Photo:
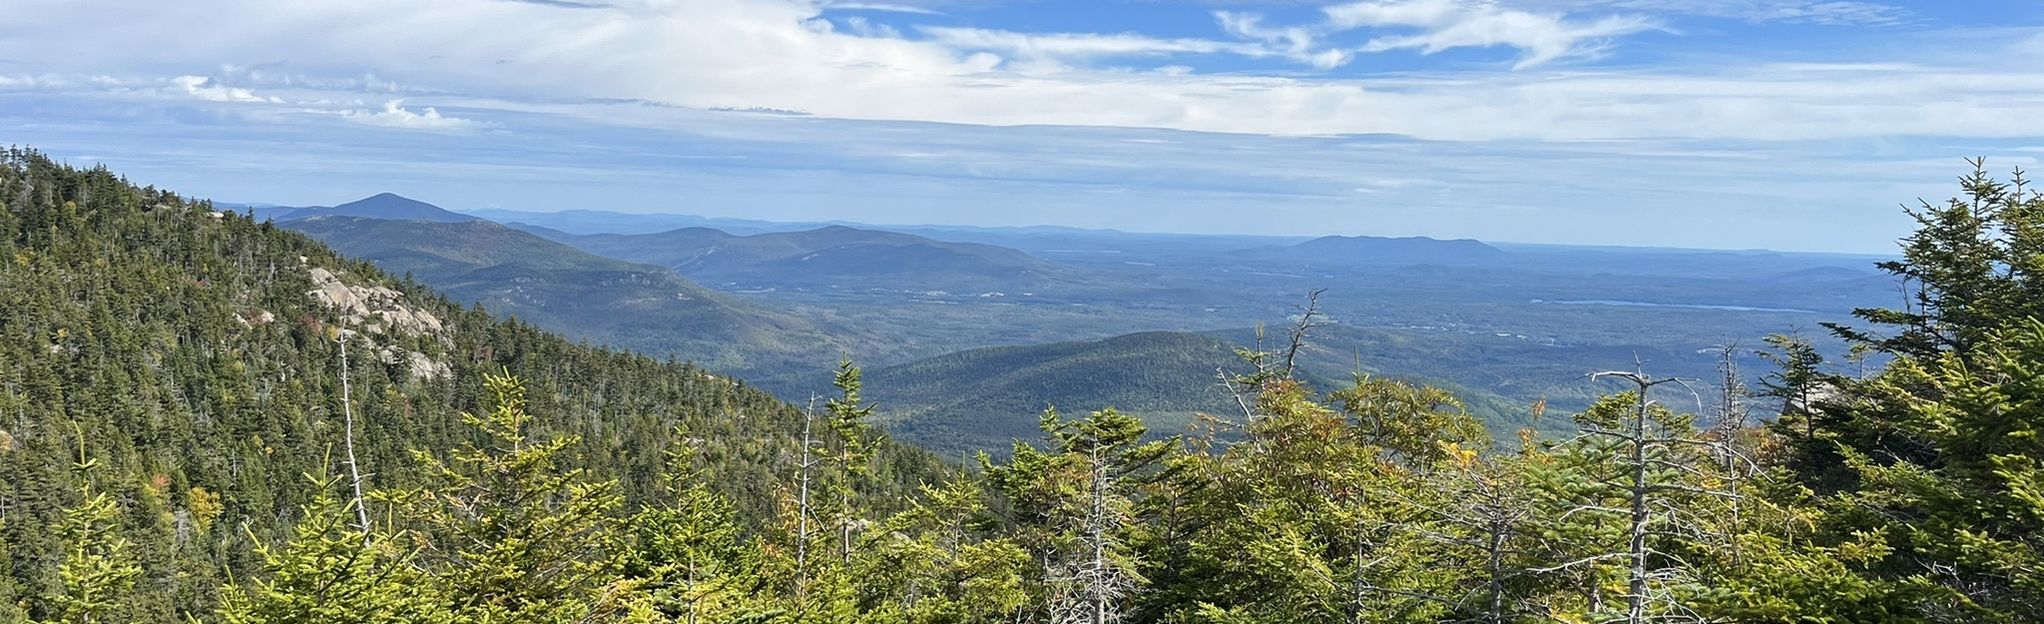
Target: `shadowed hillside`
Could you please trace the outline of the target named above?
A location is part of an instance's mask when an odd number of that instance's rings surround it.
[[[846,347],[839,336],[850,332],[827,333],[811,322],[706,289],[664,268],[604,258],[487,221],[436,223],[323,216],[284,224],[309,234],[350,255],[371,261],[389,272],[409,274],[459,300],[474,303],[579,338],[700,362],[720,370],[742,372],[788,368],[820,375]]]
[[[743,287],[876,288],[916,291],[938,290],[981,292],[1007,289],[1051,287],[1077,279],[1074,271],[1012,249],[984,244],[943,242],[915,235],[835,226],[810,230],[737,236],[709,228],[685,228],[652,234],[602,234],[581,236],[535,227],[533,232],[605,257],[667,266],[702,282]]]

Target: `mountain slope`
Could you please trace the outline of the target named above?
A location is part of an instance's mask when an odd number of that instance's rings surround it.
[[[739,236],[708,228],[692,227],[651,234],[572,235],[556,231],[535,231],[556,240],[602,256],[669,267],[703,282],[748,287],[877,288],[912,290],[978,291],[1043,287],[1074,280],[1074,271],[1012,249],[982,244],[945,242],[903,233],[830,226],[811,230]]]
[[[349,255],[370,260],[388,272],[408,274],[461,301],[478,304],[578,338],[692,360],[722,371],[745,373],[788,368],[820,376],[848,346],[844,341],[856,332],[826,332],[807,320],[735,299],[700,286],[664,268],[609,259],[487,221],[432,223],[339,217],[322,217],[283,224],[311,235]]]
[[[305,475],[336,474],[343,402],[340,348],[347,348],[357,451],[375,486],[397,488],[422,483],[426,476],[410,452],[444,453],[474,439],[459,414],[485,406],[479,379],[486,372],[508,371],[525,379],[538,433],[581,436],[573,464],[601,477],[618,477],[629,500],[651,501],[672,447],[687,444],[713,485],[741,504],[748,524],[765,520],[776,488],[798,460],[801,414],[768,395],[696,367],[583,346],[520,322],[501,320],[337,253],[306,236],[127,183],[109,172],[72,170],[30,151],[0,155],[0,398],[0,501],[6,501],[6,522],[0,525],[0,593],[62,594],[56,568],[63,550],[51,530],[86,478],[120,505],[117,530],[133,537],[141,557],[143,608],[173,622],[210,609],[221,580],[251,578],[253,539],[275,544],[315,486]],[[946,473],[921,452],[884,444],[885,490],[895,492]],[[88,470],[72,469],[82,454],[94,462]]]
[[[1508,254],[1501,250],[1478,241],[1466,239],[1447,240],[1419,237],[1327,236],[1306,241],[1293,246],[1276,250],[1279,256],[1333,264],[1407,264],[1484,265],[1502,262]]]
[[[1000,455],[1015,439],[1034,439],[1038,415],[1049,405],[1074,413],[1112,407],[1144,417],[1159,434],[1183,432],[1193,414],[1239,415],[1239,407],[1218,380],[1219,371],[1246,371],[1234,347],[1255,341],[1255,329],[1195,333],[1145,332],[1098,340],[972,349],[868,371],[869,395],[879,404],[891,430],[903,439],[946,454],[987,450]],[[1551,433],[1567,430],[1567,421],[1528,422],[1530,405],[1549,396],[1568,409],[1580,409],[1598,388],[1584,384],[1580,370],[1624,356],[1611,349],[1570,349],[1502,342],[1472,344],[1425,334],[1332,326],[1316,329],[1300,359],[1298,377],[1322,393],[1348,385],[1355,372],[1411,379],[1453,391],[1471,412],[1504,440],[1518,429],[1529,426]],[[1708,355],[1644,353],[1659,362],[1711,365]]]
[[[385,192],[366,198],[332,207],[307,207],[283,213],[276,218],[280,221],[300,220],[323,217],[348,217],[452,223],[478,221],[478,218],[449,211],[431,204]]]
[[[1216,383],[1218,367],[1238,368],[1232,346],[1212,337],[1184,333],[1148,332],[1090,341],[972,349],[867,372],[868,395],[879,405],[891,431],[902,439],[940,452],[1003,451],[1013,440],[1037,438],[1037,418],[1047,406],[1078,414],[1107,407],[1145,416],[1159,434],[1183,432],[1192,412],[1224,413],[1233,408],[1228,393]]]

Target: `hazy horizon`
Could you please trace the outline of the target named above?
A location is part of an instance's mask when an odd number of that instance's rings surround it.
[[[1545,243],[1886,253],[1913,225],[1895,206],[1945,198],[1966,157],[1987,156],[1994,171],[2035,164],[2044,144],[2044,100],[2044,15],[1993,3],[1805,0],[1215,0],[1193,3],[1057,0],[672,0],[233,3],[25,2],[0,17],[0,138],[79,163],[103,163],[152,184],[221,199],[318,204],[369,185],[467,207],[524,210],[587,208],[806,221],[1068,227],[1271,236],[1343,232]]]
[[[1552,242],[1474,238],[1470,237],[1404,235],[1367,232],[1332,232],[1297,234],[1253,234],[1222,232],[1193,232],[1079,227],[1049,223],[1014,225],[983,225],[937,222],[907,223],[881,223],[842,219],[797,221],[766,219],[734,215],[714,215],[680,212],[630,212],[600,208],[566,208],[555,210],[520,210],[493,208],[462,208],[387,191],[380,191],[345,201],[303,204],[286,204],[273,202],[213,200],[222,205],[279,208],[330,207],[385,194],[421,201],[449,211],[480,217],[484,214],[559,215],[577,212],[635,217],[669,217],[716,221],[731,221],[790,226],[853,226],[871,229],[889,229],[1041,230],[1050,229],[1116,235],[1257,238],[1298,241],[1330,236],[1398,238],[1411,237],[1444,240],[1464,239],[1505,246],[1596,248],[1712,252],[1756,252],[1877,258],[1898,256],[1894,248],[1884,252],[1833,251],[1765,248],[1700,247]]]

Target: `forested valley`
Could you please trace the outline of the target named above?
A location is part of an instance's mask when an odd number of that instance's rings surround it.
[[[891,440],[874,422],[858,366],[840,365],[833,394],[796,406],[692,365],[584,345],[449,300],[294,233],[96,169],[69,168],[32,151],[9,150],[0,169],[0,550],[0,622],[745,622],[1082,623],[1137,622],[2035,622],[2044,614],[2044,207],[2021,183],[1974,171],[1951,202],[1920,205],[1900,258],[1880,266],[1910,289],[1904,308],[1864,310],[1827,327],[1881,365],[1845,366],[1792,336],[1725,348],[1721,379],[1684,381],[1625,360],[1582,373],[1610,393],[1579,414],[1525,406],[1529,422],[1569,421],[1563,434],[1487,430],[1451,392],[1369,374],[1334,383],[1299,375],[1297,356],[1316,328],[1310,309],[1240,356],[1225,382],[1234,408],[1200,416],[1192,432],[1148,431],[1141,420],[1098,405],[1043,414],[1040,436],[1016,442],[1011,456],[955,464]],[[1735,349],[1760,349],[1775,366],[1748,388]]]

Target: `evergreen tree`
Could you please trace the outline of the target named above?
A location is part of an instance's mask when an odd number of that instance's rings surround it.
[[[508,375],[492,375],[484,379],[496,406],[482,415],[464,414],[464,420],[484,435],[482,444],[454,452],[449,463],[421,451],[415,456],[440,476],[436,488],[399,493],[395,498],[410,511],[427,538],[420,559],[442,605],[458,620],[529,624],[584,622],[621,609],[623,555],[617,515],[623,503],[614,481],[590,481],[586,470],[559,465],[578,440],[570,435],[534,440],[522,382]]]
[[[344,486],[338,478],[315,478],[314,487],[319,494],[303,508],[290,540],[279,547],[258,542],[255,550],[264,563],[261,577],[226,586],[219,619],[229,624],[431,624],[456,622],[434,593],[430,580],[412,566],[415,551],[407,548],[406,541],[382,528],[364,536],[351,509],[357,503],[340,501],[333,493]]]
[[[1146,581],[1140,574],[1142,563],[1130,545],[1138,528],[1137,510],[1144,502],[1144,490],[1158,480],[1157,470],[1171,450],[1170,441],[1143,441],[1146,429],[1139,419],[1109,409],[1093,412],[1087,418],[1067,421],[1049,409],[1040,420],[1050,448],[1042,451],[1018,442],[1012,462],[1002,466],[985,465],[990,485],[1002,498],[1021,546],[1029,550],[1038,564],[1039,617],[1058,624],[1105,624],[1127,620],[1134,600]]]
[[[935,624],[995,623],[1014,620],[1028,602],[1027,571],[1031,558],[1022,547],[1003,536],[988,531],[993,520],[986,506],[986,494],[981,483],[961,479],[941,487],[927,487],[911,508],[892,516],[879,526],[873,545],[859,564],[862,598],[872,620]]]
[[[135,610],[136,586],[144,570],[134,557],[131,541],[121,533],[119,506],[113,498],[93,488],[91,472],[99,463],[81,456],[75,468],[79,476],[81,502],[66,510],[54,533],[67,546],[57,572],[62,584],[61,593],[45,597],[41,612],[46,614],[41,621],[46,623],[85,624],[134,621],[143,615]]]
[[[1841,494],[1831,504],[1835,529],[1888,552],[1869,570],[1885,580],[1937,590],[1918,600],[1919,613],[1935,621],[2034,621],[2044,613],[2044,541],[2044,446],[2044,336],[2044,324],[2034,319],[1985,336],[1969,359],[1952,352],[1929,362],[1903,357],[1861,391],[1880,411],[1892,437],[1909,440],[1919,451],[1908,456],[1845,448],[1845,463],[1858,474],[1859,489]]]
[[[628,577],[636,579],[640,595],[634,599],[635,616],[642,620],[696,624],[750,621],[768,609],[759,598],[768,588],[760,581],[759,554],[753,544],[742,532],[735,508],[707,485],[707,475],[694,465],[693,451],[676,450],[666,485],[673,498],[640,510],[629,523],[634,541],[625,569]]]

